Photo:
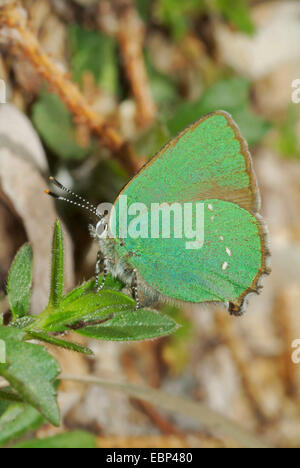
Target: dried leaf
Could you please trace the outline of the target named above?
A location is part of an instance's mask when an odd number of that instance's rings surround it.
[[[45,307],[49,289],[48,267],[51,254],[51,247],[52,229],[57,217],[54,201],[43,193],[47,183],[40,174],[37,164],[43,157],[44,152],[38,153],[38,137],[28,120],[24,117],[25,123],[20,120],[18,111],[16,110],[17,128],[15,122],[7,131],[4,138],[0,130],[0,138],[1,143],[0,154],[0,195],[6,204],[9,204],[21,219],[34,253],[33,280],[34,285],[31,306],[32,313],[39,313]],[[66,288],[70,289],[73,284],[73,267],[72,248],[70,238],[65,232],[65,240],[66,260],[65,264],[66,278]],[[14,109],[11,105],[8,110],[12,123]],[[0,110],[0,118],[6,107],[5,103]],[[12,135],[14,136],[13,143],[11,141]]]

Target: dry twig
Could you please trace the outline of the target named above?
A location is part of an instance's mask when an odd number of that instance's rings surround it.
[[[291,298],[288,290],[280,290],[277,294],[274,309],[274,322],[278,335],[282,342],[282,353],[278,361],[279,371],[286,395],[293,400],[295,399],[297,405],[297,397],[299,396],[296,369],[296,367],[291,358],[291,344],[294,338],[291,321],[288,311],[290,306]]]
[[[116,37],[120,47],[121,56],[123,63],[124,69],[130,85],[132,93],[135,99],[137,110],[137,123],[144,128],[150,125],[155,117],[156,113],[156,106],[152,98],[151,92],[144,59],[143,50],[145,35],[145,26],[138,14],[132,0],[102,0],[99,4],[99,23],[101,30]]]
[[[156,112],[156,107],[152,98],[143,55],[143,48],[145,29],[143,24],[131,2],[127,0],[119,15],[119,24],[117,37],[120,47],[124,65],[131,88],[137,104],[137,109],[138,121],[142,127],[147,127],[154,119]]]
[[[138,404],[145,412],[148,416],[151,421],[159,428],[162,434],[169,435],[175,435],[183,438],[183,435],[179,429],[173,424],[170,421],[148,402],[141,400],[135,400]],[[123,354],[123,365],[127,374],[127,376],[132,383],[137,383],[141,384],[143,383],[142,379],[139,375],[134,365],[131,354],[128,352]]]
[[[218,308],[216,308],[215,317],[219,336],[222,337],[230,351],[243,385],[243,389],[248,401],[250,407],[259,423],[263,425],[267,423],[267,418],[262,408],[257,395],[247,368],[249,362],[245,354],[246,352],[245,346],[243,342],[235,332],[232,325],[230,316]]]

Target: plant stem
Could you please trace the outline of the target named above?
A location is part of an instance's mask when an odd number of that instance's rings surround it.
[[[139,124],[143,127],[148,127],[153,121],[156,115],[156,107],[152,98],[150,87],[143,55],[143,47],[145,32],[145,27],[136,10],[134,4],[131,0],[127,0],[124,7],[120,8],[119,25],[117,37],[119,43],[125,70],[134,96],[136,101],[138,112],[137,112]]]
[[[80,376],[80,377],[64,374],[59,377],[63,380],[66,380],[88,384],[98,385],[113,390],[118,390],[134,398],[142,399],[160,407],[165,410],[172,411],[195,419],[203,426],[215,435],[225,436],[237,442],[242,446],[248,448],[268,448],[267,444],[249,431],[246,430],[236,423],[212,410],[202,404],[183,397],[177,397],[149,387],[133,385],[125,382],[115,382],[93,376]]]

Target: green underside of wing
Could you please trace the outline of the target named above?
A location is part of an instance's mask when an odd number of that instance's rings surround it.
[[[142,202],[147,204],[155,202],[181,202],[211,199],[217,199],[231,201],[250,211],[255,209],[256,188],[253,183],[253,175],[250,169],[250,156],[245,153],[245,143],[241,135],[237,139],[237,130],[229,116],[217,113],[201,120],[187,129],[176,139],[172,141],[130,182],[125,191],[129,203],[136,202]]]
[[[138,238],[126,237],[124,247],[117,247],[120,255],[125,255],[147,283],[162,294],[180,300],[194,302],[217,301],[237,303],[245,292],[253,285],[262,270],[264,243],[261,224],[252,213],[257,211],[258,196],[250,159],[246,143],[229,115],[220,111],[203,118],[185,130],[162,149],[142,171],[137,175],[121,193],[115,204],[117,220],[120,212],[127,212],[121,206],[121,198],[125,196],[129,208],[134,203],[143,203],[145,207],[144,214],[140,217],[141,229],[145,231],[152,203],[204,203],[205,207],[204,246],[197,250],[186,250],[187,237],[176,239],[172,234],[170,239]],[[125,221],[130,223],[130,217]]]
[[[204,242],[203,247],[196,250],[188,250],[185,243],[191,240],[183,236],[182,240],[174,238],[174,224],[171,228],[171,237],[167,239],[140,238],[134,239],[130,237],[124,239],[125,247],[118,247],[120,256],[125,255],[128,251],[133,253],[129,260],[133,267],[137,268],[140,275],[150,286],[162,294],[178,300],[198,303],[215,301],[236,303],[243,293],[252,285],[262,266],[262,242],[260,234],[261,228],[257,219],[249,212],[234,203],[213,199],[203,201],[204,209]],[[145,232],[145,225],[151,226],[150,215],[146,214],[140,217],[141,230]],[[130,226],[131,219],[127,219]]]

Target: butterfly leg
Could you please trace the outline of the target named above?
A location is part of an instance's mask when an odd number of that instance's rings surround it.
[[[133,297],[136,302],[136,310],[140,309],[141,307],[141,306],[138,294],[138,288],[137,271],[135,270],[134,269],[133,273],[131,289],[132,289]]]
[[[101,253],[100,250],[97,254],[97,260],[95,270],[96,281],[97,291],[98,292],[102,290],[105,284],[105,281],[108,274],[108,270],[106,264],[105,257],[102,261]],[[81,321],[73,325],[66,325],[68,329],[73,330],[79,330],[89,326],[94,326],[99,325],[105,323],[110,320],[114,317],[114,314],[110,314],[107,318],[102,319],[93,321]],[[101,284],[99,286],[99,282],[101,267],[102,263],[103,264],[104,270],[103,279]]]
[[[100,292],[104,287],[108,272],[106,264],[105,258],[102,260],[100,251],[98,251],[97,255],[97,259],[95,271],[96,281],[97,288],[97,292]],[[103,277],[102,282],[99,286],[99,280],[101,268],[102,263],[103,265]]]
[[[105,258],[103,261],[101,257],[101,253],[100,250],[97,254],[97,259],[95,271],[96,280],[97,292],[101,291],[104,287],[106,278],[108,274]],[[103,319],[92,321],[87,322],[81,321],[73,325],[65,325],[71,330],[79,330],[89,326],[94,326],[105,323],[106,322],[110,320],[114,317],[114,314],[110,314],[108,317]],[[104,271],[102,283],[99,286],[99,280],[101,268],[101,267],[102,262],[104,266]]]

